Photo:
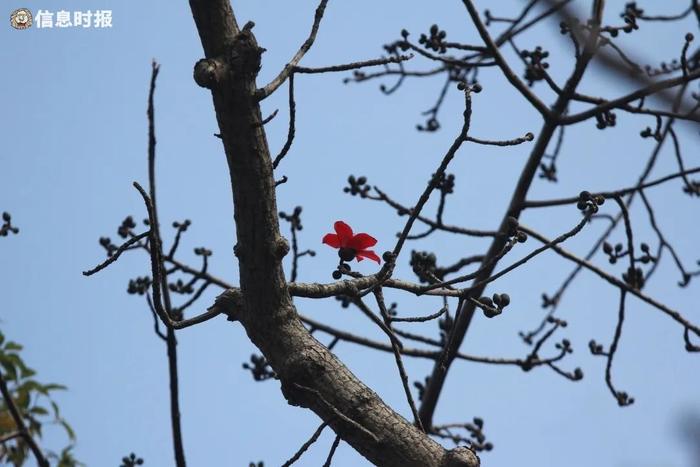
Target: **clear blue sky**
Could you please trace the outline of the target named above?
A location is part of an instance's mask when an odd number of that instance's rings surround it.
[[[15,31],[7,24],[0,28],[1,94],[0,210],[10,211],[21,235],[0,239],[3,333],[26,346],[25,359],[45,381],[65,383],[70,389],[56,398],[78,434],[77,457],[91,466],[118,465],[120,457],[134,450],[151,466],[172,466],[165,347],[152,331],[152,319],[142,298],[125,294],[128,278],[149,273],[147,257],[134,253],[89,280],[79,273],[103,259],[99,236],[116,237],[116,228],[125,215],[146,215],[131,181],[146,182],[146,100],[151,58],[162,64],[156,97],[160,215],[164,225],[189,217],[194,222],[181,247],[182,259],[197,264],[191,248],[204,245],[214,250],[210,271],[236,284],[235,242],[230,189],[210,95],[192,81],[192,67],[203,54],[187,2],[28,1],[6,5],[6,16],[15,8],[65,10],[112,9],[113,28]],[[629,299],[626,327],[614,365],[615,384],[635,397],[635,405],[619,409],[604,384],[604,360],[590,356],[586,344],[592,338],[609,345],[615,327],[617,292],[590,275],[582,273],[560,308],[570,325],[560,336],[570,338],[576,351],[561,366],[584,369],[585,380],[572,384],[545,368],[533,371],[460,363],[452,368],[436,417],[436,423],[468,421],[479,415],[496,450],[482,455],[484,466],[528,466],[691,467],[691,449],[681,441],[680,419],[700,411],[699,358],[684,351],[680,326],[636,299]],[[378,251],[389,249],[404,220],[377,203],[365,202],[341,193],[348,174],[365,175],[405,204],[413,203],[460,127],[462,99],[453,88],[440,115],[442,130],[432,135],[413,130],[438,95],[443,78],[411,81],[389,98],[378,92],[379,82],[343,85],[344,74],[297,77],[297,134],[294,146],[277,171],[291,180],[278,189],[278,208],[289,212],[298,204],[304,205],[301,243],[319,254],[302,260],[300,280],[326,282],[338,257],[319,241],[339,218],[379,239]],[[179,333],[181,402],[187,460],[191,466],[244,465],[253,460],[280,466],[320,423],[315,414],[286,405],[275,380],[257,384],[240,366],[255,351],[241,328],[220,318]],[[330,1],[316,44],[302,64],[320,66],[379,57],[383,44],[398,38],[402,27],[418,35],[435,22],[448,31],[448,39],[479,43],[462,2]],[[569,129],[559,167],[559,185],[537,180],[531,192],[534,199],[630,185],[638,176],[653,146],[637,134],[654,120],[618,114],[618,127],[600,132],[591,121]],[[529,351],[516,334],[540,322],[540,293],[554,291],[572,266],[550,253],[501,280],[489,290],[510,293],[513,302],[502,316],[491,320],[477,316],[462,349],[476,355],[522,357]],[[456,173],[457,190],[444,215],[449,223],[487,229],[496,227],[531,145],[502,149],[464,146],[448,172]],[[294,53],[309,31],[316,1],[234,1],[239,23],[254,19],[259,43],[267,48],[258,84],[266,84]],[[473,136],[505,140],[539,130],[539,118],[494,69],[481,73],[483,92],[474,98]],[[682,194],[679,181],[649,192],[666,234],[686,256],[689,268],[700,255],[697,248],[698,202]],[[336,353],[362,379],[405,416],[409,414],[392,356],[341,343]],[[690,20],[682,26],[648,26],[620,42],[653,64],[679,55],[685,33],[698,29]],[[700,323],[700,280],[683,291],[675,286],[679,276],[667,259],[646,290]],[[561,82],[570,70],[571,49],[554,22],[519,41],[521,49],[542,45],[549,50],[552,74]],[[354,309],[341,309],[336,301],[299,301],[298,309],[318,319],[383,339]],[[483,251],[487,242],[439,235],[406,247],[435,250],[443,263]],[[523,221],[551,237],[571,228],[580,218],[574,207],[526,213]],[[287,130],[286,88],[262,103],[265,115],[279,108],[279,115],[266,127],[273,154],[283,146]],[[583,83],[588,92],[611,97],[627,89],[604,74],[595,73]],[[438,303],[387,292],[403,314],[433,313]],[[688,166],[698,166],[697,130],[685,125],[678,127]],[[318,466],[323,463],[333,438],[329,430],[298,465]],[[644,211],[632,209],[638,240],[656,244]],[[341,443],[333,465],[345,467],[367,464],[350,447]],[[583,254],[604,225],[599,221],[567,246]],[[429,361],[407,361],[410,380],[422,380],[432,367]],[[676,171],[672,152],[665,145],[655,176]],[[44,444],[58,450],[66,441],[59,429],[47,429]],[[506,16],[518,0],[476,3]],[[618,21],[623,2],[610,2],[608,18]],[[505,264],[535,248],[533,240],[518,248]],[[411,279],[407,258],[403,259],[397,276]],[[619,275],[623,270],[599,257],[594,261]],[[365,261],[356,269],[370,274],[377,266]],[[198,305],[203,310],[216,295],[213,289]],[[687,1],[673,1],[667,8],[682,11]],[[640,2],[651,12],[663,2]],[[437,324],[428,324],[424,332],[437,336]],[[541,83],[535,89],[551,102]],[[414,68],[430,66],[415,59]],[[616,213],[610,202],[603,212]]]

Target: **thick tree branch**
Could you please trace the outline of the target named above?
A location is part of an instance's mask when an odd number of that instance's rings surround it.
[[[234,251],[239,261],[240,286],[245,306],[236,316],[252,341],[262,352],[279,378],[283,393],[289,403],[311,409],[339,435],[372,463],[384,466],[420,467],[477,466],[479,460],[472,452],[463,449],[448,451],[387,406],[378,396],[361,382],[324,346],[309,334],[298,317],[285,279],[281,261],[290,248],[280,234],[272,165],[261,114],[255,81],[260,65],[261,50],[252,33],[250,23],[239,32],[234,27],[233,12],[210,0],[191,1],[192,10],[207,57],[195,66],[195,81],[211,90],[222,140],[228,163],[233,195],[237,243]],[[232,39],[223,43],[211,44],[218,38]],[[213,49],[221,52],[214,57],[209,53]]]

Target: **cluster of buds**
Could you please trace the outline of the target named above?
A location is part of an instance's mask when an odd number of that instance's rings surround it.
[[[473,83],[469,83],[464,81],[460,81],[457,85],[458,90],[463,91],[465,91],[471,93],[480,93],[483,89],[481,85],[477,82]]]
[[[422,401],[425,391],[426,386],[429,384],[430,380],[430,376],[426,376],[423,383],[416,381],[413,384],[416,389],[417,389],[418,393],[418,401]]]
[[[628,2],[620,16],[623,20],[625,22],[625,26],[620,29],[625,33],[629,33],[640,28],[637,22],[637,18],[643,17],[644,10],[636,6],[636,2]],[[612,37],[617,37],[617,29],[609,31]]]
[[[615,391],[615,396],[617,400],[619,406],[625,406],[633,404],[635,400],[632,396],[631,398],[628,393],[624,391]]]
[[[172,227],[176,229],[179,232],[185,232],[191,224],[191,220],[187,219],[182,222],[175,221],[172,223]]]
[[[268,362],[264,356],[260,355],[252,354],[250,358],[251,364],[245,363],[242,364],[242,367],[247,370],[251,371],[253,377],[255,381],[264,381],[268,379],[275,378],[276,376],[275,372],[271,369]]]
[[[417,124],[416,127],[417,130],[423,132],[435,132],[440,128],[440,124],[438,120],[434,117],[429,117],[426,121],[425,125]]]
[[[434,173],[431,180],[436,189],[440,191],[444,195],[453,193],[455,185],[455,174],[448,174],[442,173],[438,176]]]
[[[446,36],[446,32],[442,30],[435,24],[430,27],[429,36],[422,34],[419,39],[419,43],[423,45],[426,48],[442,54],[446,53],[447,49],[445,41]],[[405,31],[406,30],[402,31],[402,37]],[[404,38],[404,40],[407,36],[407,32]]]
[[[213,254],[212,250],[210,250],[204,247],[198,247],[194,248],[194,254],[198,256],[207,257],[211,256]]]
[[[345,261],[351,261],[354,257],[354,253],[350,252],[346,250],[345,251],[341,249],[339,253],[341,261],[337,267],[337,269],[332,272],[333,279],[338,280],[342,278],[343,274],[347,274],[351,272],[351,266]]]
[[[622,274],[622,277],[626,284],[627,284],[632,288],[637,290],[641,290],[645,283],[645,279],[643,271],[638,267],[634,267],[630,266],[625,273]]]
[[[610,354],[606,351],[605,351],[603,346],[596,341],[592,339],[593,340],[590,340],[588,345],[590,351],[592,355],[601,356],[607,356]]]
[[[181,279],[177,279],[174,283],[168,283],[169,290],[175,293],[186,295],[191,294],[195,291],[194,290],[192,282],[185,282]]]
[[[284,212],[279,213],[280,218],[287,221],[291,224],[291,229],[299,231],[303,229],[301,221],[300,215],[302,211],[302,207],[297,205],[291,215]]]
[[[502,313],[504,308],[510,304],[510,299],[509,295],[504,293],[502,294],[495,293],[491,298],[484,296],[478,299],[479,304],[478,306],[483,310],[485,317],[492,318]]]
[[[564,353],[573,353],[573,349],[571,345],[571,342],[567,339],[561,339],[563,340],[559,343],[555,343],[555,348],[560,350]]]
[[[127,293],[134,295],[134,294],[143,295],[147,293],[152,283],[151,278],[147,276],[139,277],[134,279],[130,279],[128,284]]]
[[[610,110],[605,111],[595,115],[596,123],[596,128],[602,130],[609,127],[614,127],[616,124],[616,114]]]
[[[549,52],[545,51],[538,45],[533,51],[523,50],[520,55],[526,63],[526,67],[524,75],[524,79],[527,81],[529,86],[531,86],[537,81],[544,80],[546,71],[549,67],[549,64],[544,60],[549,56]]]
[[[600,206],[604,204],[605,198],[601,195],[593,195],[589,192],[584,190],[579,195],[579,199],[577,203],[577,208],[587,214],[589,213],[594,214],[598,212]]]
[[[527,241],[527,233],[523,232],[518,229],[519,225],[518,219],[510,215],[507,220],[506,234],[509,238],[514,239],[519,243],[523,243]]]
[[[640,136],[643,138],[648,138],[653,137],[656,141],[660,141],[661,139],[661,134],[658,132],[653,132],[651,128],[647,126],[645,129],[640,132]]]
[[[133,229],[135,229],[137,225],[132,216],[126,216],[117,229],[117,235],[123,239],[135,236]],[[112,256],[117,251],[119,247],[113,243],[109,237],[99,237],[99,244],[106,250],[107,256]],[[147,220],[143,220],[145,225],[149,225]],[[133,246],[128,249],[134,248]]]
[[[397,54],[397,47],[402,51],[407,51],[410,47],[408,40],[409,33],[406,29],[402,29],[401,33],[402,39],[398,41],[391,44],[383,45],[386,52],[392,54]]]
[[[690,196],[700,196],[700,181],[698,180],[693,180],[691,181],[686,183],[683,188],[683,192],[689,195]]]
[[[112,256],[114,253],[118,248],[117,246],[112,243],[110,238],[108,237],[100,237],[99,242],[100,245],[106,250],[107,254],[107,256]]]
[[[367,178],[363,176],[357,177],[357,178],[351,174],[348,178],[348,182],[349,186],[344,188],[343,187],[343,191],[352,195],[353,196],[359,195],[362,198],[366,198],[371,188],[367,183]]]
[[[133,229],[137,226],[132,216],[127,216],[122,222],[120,226],[118,227],[117,232],[120,237],[124,239],[128,237],[133,234]]]
[[[473,420],[473,424],[465,424],[464,428],[469,432],[472,439],[470,442],[470,447],[476,451],[480,452],[483,451],[491,451],[493,448],[493,443],[486,441],[486,437],[483,431],[484,424],[483,419],[476,417]]]
[[[413,250],[411,253],[410,266],[419,279],[421,283],[430,283],[434,282],[433,278],[441,279],[436,262],[436,254],[425,251],[420,252]]]
[[[556,306],[558,302],[559,298],[557,295],[551,297],[547,294],[543,292],[541,296],[542,300],[542,305],[540,306],[544,309],[545,309]]]
[[[603,250],[606,255],[608,255],[610,264],[615,264],[617,260],[628,255],[629,251],[623,251],[623,246],[620,242],[613,247],[610,243],[604,241]],[[651,255],[649,245],[645,243],[641,243],[640,248],[644,255],[634,259],[646,264],[657,261],[655,260],[658,259]]]
[[[129,456],[126,456],[122,458],[122,463],[119,467],[135,467],[144,464],[144,460],[136,455],[136,454],[132,452]]]
[[[3,223],[0,227],[0,236],[5,237],[11,232],[15,234],[19,233],[19,229],[11,224],[11,215],[7,212],[3,212],[2,217]]]

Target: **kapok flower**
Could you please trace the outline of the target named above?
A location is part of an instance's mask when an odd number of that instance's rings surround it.
[[[381,259],[372,251],[367,249],[377,244],[377,240],[366,233],[354,234],[350,226],[340,220],[334,223],[335,234],[326,234],[323,238],[322,242],[334,248],[339,249],[338,254],[342,261],[351,261],[354,259],[361,261],[365,258],[375,261],[379,264]]]

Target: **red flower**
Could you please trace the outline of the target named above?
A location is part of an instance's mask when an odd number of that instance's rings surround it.
[[[378,241],[371,236],[365,233],[353,234],[352,228],[342,221],[335,221],[334,228],[337,234],[326,234],[323,238],[322,242],[334,248],[339,248],[339,257],[344,261],[351,261],[356,258],[358,261],[362,261],[365,257],[380,264],[380,259],[373,251],[366,249],[375,245]]]

